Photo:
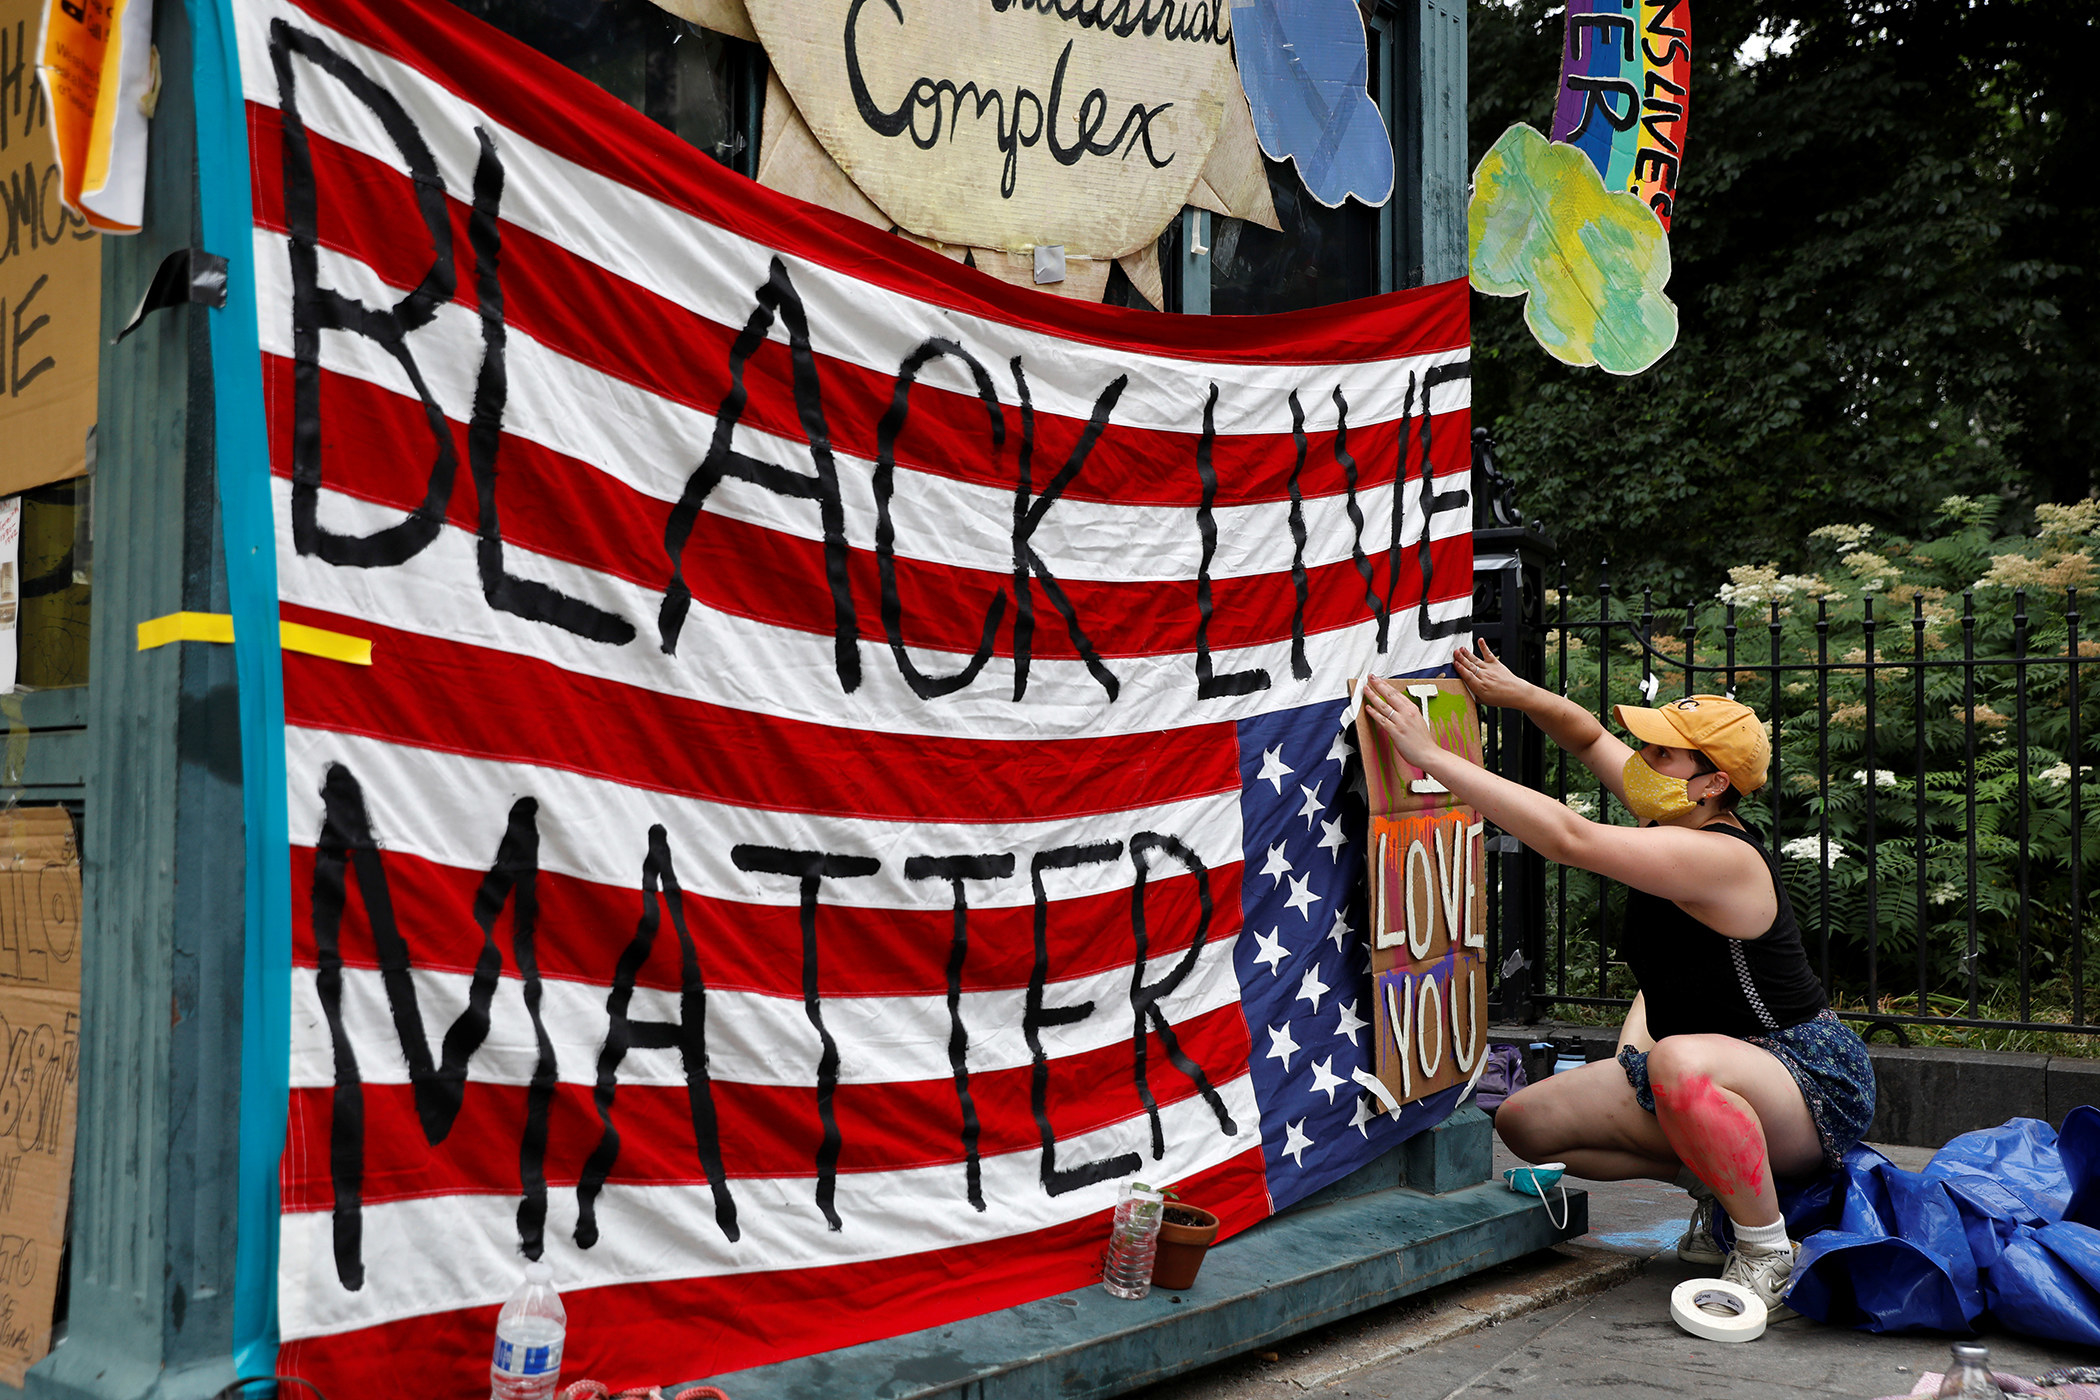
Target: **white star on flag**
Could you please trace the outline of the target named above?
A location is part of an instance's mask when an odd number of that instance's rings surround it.
[[[1310,891],[1310,876],[1301,878],[1293,876],[1288,879],[1292,892],[1286,899],[1286,906],[1297,911],[1309,922],[1310,918],[1309,907],[1312,903],[1321,901],[1322,897]]]
[[[1295,1000],[1309,1000],[1313,1009],[1317,1013],[1320,998],[1332,989],[1319,979],[1320,968],[1316,963],[1305,975]]]
[[[1331,820],[1322,819],[1319,824],[1323,834],[1318,847],[1331,850],[1331,859],[1338,864],[1340,851],[1348,842],[1342,830],[1342,824],[1339,819]]]
[[[1306,818],[1308,831],[1312,828],[1318,813],[1325,810],[1327,805],[1320,797],[1320,789],[1325,783],[1319,783],[1311,786],[1299,785],[1304,798],[1304,802],[1298,814]]]
[[[1287,1124],[1287,1139],[1280,1154],[1292,1157],[1296,1165],[1302,1169],[1302,1154],[1304,1150],[1314,1145],[1314,1141],[1302,1130],[1306,1119],[1301,1118],[1295,1123]]]
[[[1370,1095],[1360,1095],[1357,1100],[1354,1115],[1349,1126],[1357,1129],[1364,1139],[1368,1140],[1367,1124],[1378,1116],[1379,1110]]]
[[[1284,876],[1292,872],[1294,868],[1285,855],[1286,843],[1280,843],[1268,849],[1266,862],[1259,874],[1272,877],[1272,888],[1280,884]]]
[[[1369,1023],[1358,1016],[1356,1009],[1358,1000],[1352,999],[1346,1002],[1338,1002],[1339,1018],[1335,1034],[1339,1036],[1345,1036],[1353,1046],[1357,1045],[1356,1035],[1358,1031],[1367,1027]]]
[[[1290,1057],[1301,1049],[1290,1036],[1290,1024],[1287,1020],[1279,1027],[1267,1028],[1272,1040],[1272,1047],[1265,1057],[1280,1059],[1286,1071],[1290,1068]]]
[[[1273,790],[1280,796],[1282,778],[1296,771],[1281,761],[1281,746],[1281,745],[1263,752],[1263,766],[1256,776],[1258,780],[1266,780],[1271,782]]]
[[[1348,731],[1344,730],[1336,733],[1326,756],[1326,761],[1345,763],[1352,751],[1352,746],[1349,741]]]
[[[1327,937],[1333,941],[1340,952],[1346,949],[1345,940],[1355,932],[1349,920],[1347,908],[1337,911],[1334,924]]]
[[[1255,956],[1255,961],[1269,966],[1272,976],[1278,975],[1280,963],[1290,956],[1290,952],[1281,945],[1280,929],[1272,929],[1269,935],[1262,935],[1257,931],[1255,936],[1260,950]]]
[[[1340,1077],[1332,1073],[1332,1055],[1326,1059],[1312,1064],[1313,1080],[1310,1092],[1325,1092],[1330,1106],[1334,1101],[1334,1090],[1346,1082]]]

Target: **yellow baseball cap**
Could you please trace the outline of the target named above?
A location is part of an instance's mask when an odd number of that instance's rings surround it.
[[[1771,751],[1770,740],[1764,724],[1751,707],[1719,695],[1694,695],[1654,708],[1625,705],[1614,706],[1614,718],[1621,727],[1640,741],[1671,747],[1690,747],[1702,753],[1743,793],[1754,792],[1766,784]]]

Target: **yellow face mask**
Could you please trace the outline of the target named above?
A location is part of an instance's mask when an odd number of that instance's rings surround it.
[[[1688,780],[1663,775],[1646,763],[1638,751],[1629,756],[1622,773],[1626,805],[1641,821],[1663,821],[1696,809],[1698,804],[1689,797]]]

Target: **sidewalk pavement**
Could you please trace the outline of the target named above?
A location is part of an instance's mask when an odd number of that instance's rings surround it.
[[[1573,1397],[1691,1396],[1703,1400],[1810,1400],[1810,1396],[1877,1397],[1906,1394],[1922,1371],[1945,1370],[1950,1339],[1932,1335],[1874,1336],[1797,1318],[1777,1324],[1753,1344],[1714,1344],[1685,1335],[1669,1318],[1668,1295],[1677,1282],[1701,1272],[1675,1259],[1674,1248],[1690,1207],[1683,1192],[1655,1182],[1595,1183],[1568,1179],[1590,1192],[1591,1234],[1449,1286],[1296,1338],[1276,1350],[1220,1364],[1138,1393],[1142,1400],[1266,1400],[1310,1392],[1359,1400],[1480,1400],[1499,1395],[1545,1400]],[[1985,1336],[1995,1370],[2031,1376],[2058,1366],[2100,1364],[2100,1353],[1998,1333]],[[1916,1170],[1933,1155],[1923,1148],[1881,1147],[1899,1165]],[[1497,1142],[1495,1170],[1515,1164]]]

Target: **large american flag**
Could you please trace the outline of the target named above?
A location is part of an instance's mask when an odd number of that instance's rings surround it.
[[[370,668],[294,653],[285,668],[296,961],[279,1280],[282,1368],[342,1395],[467,1394],[483,1381],[494,1314],[531,1256],[550,1260],[569,1307],[568,1373],[621,1382],[704,1375],[910,1330],[1089,1283],[1119,1182],[1171,1183],[1238,1231],[1344,1175],[1449,1110],[1451,1094],[1386,1114],[1354,1077],[1372,1058],[1362,888],[1364,803],[1340,713],[1349,678],[1434,671],[1463,636],[1470,605],[1466,289],[1457,283],[1316,312],[1247,320],[1138,314],[1020,290],[731,174],[576,76],[447,6],[400,0],[240,0],[240,45],[252,136],[259,298],[285,618],[376,643]]]

